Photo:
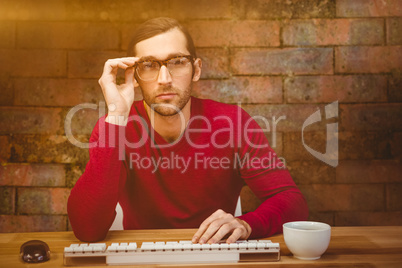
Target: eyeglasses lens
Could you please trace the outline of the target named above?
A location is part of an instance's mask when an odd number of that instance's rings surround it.
[[[140,79],[144,81],[151,81],[156,79],[159,73],[161,66],[161,61],[155,61],[151,60],[149,61],[144,61],[138,64],[137,69],[137,73]],[[164,61],[170,74],[175,77],[187,75],[190,69],[189,67],[191,62],[187,57],[176,57],[169,60]]]

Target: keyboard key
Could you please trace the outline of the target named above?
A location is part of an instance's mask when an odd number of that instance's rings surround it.
[[[115,246],[110,246],[107,248],[107,252],[117,252],[117,246],[113,245]]]
[[[219,250],[220,247],[218,243],[215,243],[211,244],[211,250]]]
[[[220,249],[223,250],[228,250],[229,248],[229,244],[225,243],[221,243],[220,245]]]
[[[239,247],[240,246],[236,243],[233,243],[229,244],[229,249],[232,250],[237,250]]]
[[[249,242],[247,248],[250,249],[256,249],[257,247],[257,243],[253,242],[250,243]]]
[[[64,250],[65,253],[73,253],[73,250],[74,248],[70,246],[71,247],[65,247]]]
[[[83,251],[84,247],[78,246],[80,247],[74,247],[73,250],[74,253],[83,253]]]
[[[119,246],[117,246],[117,251],[120,252],[125,252],[127,250],[127,246],[121,245]]]
[[[201,244],[192,244],[192,249],[195,250],[201,250]]]
[[[100,251],[105,251],[107,247],[106,244],[107,243],[90,243],[89,246],[93,247],[94,251],[96,247],[96,249],[99,249],[100,247]]]
[[[183,246],[183,250],[191,250],[192,248],[192,244],[188,243],[182,244]]]
[[[176,251],[180,251],[183,250],[183,245],[179,243],[173,245],[173,249]]]
[[[211,245],[209,244],[202,244],[201,247],[202,250],[210,250],[211,249]]]
[[[240,249],[247,249],[248,245],[248,243],[240,243],[238,244],[239,248]]]
[[[137,243],[133,242],[130,242],[128,246],[127,247],[127,251],[135,251],[137,248]]]

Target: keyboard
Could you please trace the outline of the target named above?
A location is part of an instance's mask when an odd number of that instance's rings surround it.
[[[280,257],[280,247],[279,243],[273,243],[269,240],[242,240],[235,243],[198,244],[194,244],[190,241],[146,242],[141,243],[141,246],[135,242],[125,243],[112,243],[108,246],[106,243],[74,244],[64,248],[64,266],[70,266],[95,265],[125,265],[148,264],[180,264],[203,263],[225,263],[248,262],[256,261],[260,262],[265,261],[279,261]]]

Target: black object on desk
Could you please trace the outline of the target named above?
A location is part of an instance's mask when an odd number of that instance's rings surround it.
[[[31,263],[39,263],[47,261],[50,259],[50,250],[48,245],[44,242],[40,240],[31,240],[26,242],[21,246],[20,250],[20,254],[21,258],[24,262]]]

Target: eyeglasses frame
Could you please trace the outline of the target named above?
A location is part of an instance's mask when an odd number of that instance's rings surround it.
[[[137,61],[133,67],[135,68],[135,72],[136,76],[138,76],[139,79],[145,82],[148,82],[155,81],[159,74],[159,72],[158,71],[158,75],[156,75],[155,79],[151,80],[145,80],[141,79],[137,69],[138,64],[148,61],[156,62],[160,65],[159,70],[160,72],[161,67],[165,65],[169,72],[169,74],[173,76],[170,72],[168,68],[167,63],[171,60],[177,58],[184,57],[190,60],[190,61],[193,66],[194,62],[194,57],[191,55],[178,55],[176,56],[175,56],[165,60],[159,60],[153,59],[147,60]]]

